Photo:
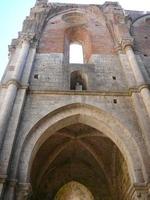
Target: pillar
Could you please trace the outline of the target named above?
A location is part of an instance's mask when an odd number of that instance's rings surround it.
[[[2,105],[0,113],[0,148],[1,150],[1,144],[3,140],[4,134],[6,130],[9,117],[12,110],[12,108],[16,95],[17,90],[22,73],[24,65],[26,61],[26,59],[29,49],[30,43],[29,45],[29,40],[26,39],[28,38],[25,38],[21,39],[21,48],[19,47],[17,48],[20,48],[20,52],[18,56],[18,61],[17,59],[15,69],[13,73],[12,78],[9,82],[8,80],[8,85],[6,93],[3,104]]]
[[[2,148],[2,144],[4,137],[5,132],[6,132],[8,120],[11,112],[12,110],[13,104],[16,96],[17,88],[17,82],[15,81],[11,81],[8,85],[5,97],[4,98],[3,104],[2,104],[0,112],[0,151]]]
[[[12,131],[11,132],[9,131],[6,133],[2,151],[0,159],[0,165],[2,173],[3,174],[7,174],[8,165],[10,162],[9,162],[15,138],[17,133],[16,132],[19,120],[20,120],[20,116],[22,109],[24,105],[24,101],[26,97],[26,90],[29,88],[27,87],[31,71],[36,53],[36,48],[37,44],[36,42],[31,45],[29,53],[27,60],[27,64],[25,68],[27,76],[26,77],[24,80],[24,83],[23,88],[20,89],[20,95],[19,99],[20,99],[18,106],[17,104],[18,112],[17,114],[16,112],[16,122],[18,123],[15,123]],[[12,184],[7,184],[6,188],[5,186],[4,196],[8,197],[13,196],[15,191],[12,186],[11,188],[10,185]],[[11,181],[16,179],[17,170],[17,166],[15,169],[13,167],[13,171],[10,170],[11,166],[9,169],[9,179],[8,183]],[[12,158],[11,162],[10,166],[13,165],[18,165],[12,163],[17,161],[16,156],[14,161]],[[10,198],[5,198],[8,199]],[[15,149],[14,150],[15,152]]]
[[[19,39],[19,44],[17,48],[19,48],[19,53],[18,58],[16,62],[15,68],[11,78],[12,79],[8,81],[7,85],[7,89],[6,94],[4,98],[4,101],[1,108],[0,113],[0,157],[0,176],[6,176],[7,171],[7,167],[5,165],[4,160],[3,158],[7,151],[6,152],[4,146],[5,141],[5,137],[10,143],[13,143],[13,141],[10,141],[10,138],[7,138],[7,130],[9,118],[11,114],[16,96],[17,95],[17,91],[20,86],[20,82],[23,70],[25,65],[29,50],[30,46],[30,39],[32,38],[27,35],[21,35],[21,36]],[[3,188],[0,192],[0,196],[1,198]],[[11,148],[12,147],[7,145],[7,148]],[[1,185],[1,189],[3,186],[3,182]]]
[[[126,54],[130,64],[132,70],[134,74],[134,76],[140,90],[140,93],[142,97],[144,103],[149,116],[150,118],[150,92],[148,86],[146,86],[145,81],[143,77],[142,73],[138,64],[134,53],[132,47],[132,43],[129,41],[123,40],[122,42],[122,46],[125,51]]]

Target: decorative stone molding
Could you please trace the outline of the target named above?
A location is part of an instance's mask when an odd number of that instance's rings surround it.
[[[7,175],[0,175],[0,184],[4,184],[6,181]]]
[[[133,38],[131,37],[129,38],[123,38],[121,42],[122,51],[123,50],[127,49],[125,48],[129,48],[133,47]]]
[[[18,85],[16,86],[20,89],[28,89],[29,87],[29,85],[27,84],[21,84],[20,82],[14,83],[17,81],[13,81],[13,83],[11,81],[13,80],[11,80],[5,84],[2,84],[0,87],[1,88],[9,88],[7,87],[11,84],[12,84]]]
[[[16,198],[18,200],[23,200],[27,199],[28,196],[31,190],[31,184],[29,183],[19,183],[17,187]]]
[[[19,33],[18,45],[22,45],[23,42],[26,41],[30,43],[32,43],[34,38],[35,38],[35,33],[21,33],[23,32]]]
[[[150,191],[149,191],[150,189],[149,184],[147,184],[141,183],[143,184],[135,184],[132,186],[130,188],[128,192],[128,195],[129,199],[134,200],[149,200],[150,198]]]
[[[21,83],[18,81],[14,79],[12,79],[7,82],[7,86],[12,85],[10,84],[16,85],[17,88],[20,88],[21,87]]]
[[[116,53],[123,53],[121,45],[116,45],[114,48]]]
[[[7,182],[8,183],[10,187],[16,187],[17,181],[16,179],[8,179]]]

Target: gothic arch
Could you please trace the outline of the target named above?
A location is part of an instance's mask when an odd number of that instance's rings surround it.
[[[143,174],[142,163],[141,157],[135,141],[128,130],[120,123],[118,119],[116,119],[108,113],[93,106],[79,103],[73,103],[75,104],[68,105],[60,108],[50,113],[38,122],[32,129],[29,133],[23,145],[22,151],[20,157],[19,167],[18,172],[18,176],[19,182],[24,183],[29,182],[30,172],[33,160],[38,150],[43,143],[52,135],[57,131],[69,125],[78,123],[82,123],[91,127],[95,128],[99,131],[103,132],[110,140],[114,142],[121,152],[127,164],[130,177],[132,183],[140,182],[144,182],[144,178]]]
[[[75,181],[72,181],[68,183],[61,187],[57,194],[56,195],[54,200],[58,200],[65,199],[71,200],[74,199],[74,195],[76,198],[76,195],[78,199],[82,200],[86,199],[87,200],[94,200],[94,198],[91,192],[83,185]]]

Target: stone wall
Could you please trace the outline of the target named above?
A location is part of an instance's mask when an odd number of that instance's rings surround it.
[[[30,88],[37,90],[59,90],[57,91],[66,90],[70,90],[70,80],[71,72],[79,70],[86,73],[88,78],[88,86],[87,90],[104,91],[127,91],[128,87],[126,79],[124,75],[123,69],[117,55],[96,55],[92,54],[90,61],[90,64],[63,64],[63,55],[58,53],[52,54],[37,54],[32,71],[30,81]]]
[[[130,16],[124,16],[124,12],[118,3],[114,2],[107,2],[101,6],[100,5],[48,4],[44,1],[38,1],[38,4],[32,9],[29,17],[25,20],[22,33],[20,33],[16,43],[12,45],[13,49],[9,63],[3,77],[0,92],[0,107],[2,111],[0,117],[0,136],[2,136],[0,143],[1,152],[0,155],[0,180],[5,180],[0,182],[0,199],[3,190],[4,199],[17,199],[21,200],[25,198],[29,192],[29,181],[34,188],[34,174],[33,170],[38,166],[35,162],[43,158],[43,152],[38,149],[45,149],[44,143],[51,139],[51,135],[58,132],[59,140],[63,127],[70,137],[70,132],[77,128],[76,124],[89,127],[84,129],[85,133],[91,127],[100,132],[100,139],[98,144],[92,146],[91,131],[89,135],[88,134],[90,147],[95,148],[101,147],[102,152],[101,159],[105,161],[104,164],[105,171],[112,176],[110,168],[114,168],[112,180],[99,190],[99,185],[95,188],[94,181],[90,182],[92,191],[100,191],[100,195],[96,192],[98,200],[99,196],[105,194],[105,199],[127,199],[127,193],[131,193],[129,199],[138,199],[136,192],[142,190],[142,194],[147,195],[148,191],[150,168],[149,160],[150,154],[149,135],[150,129],[149,120],[150,114],[149,93],[150,74],[149,55],[150,57],[149,43],[150,39],[149,30],[149,15],[140,18],[142,12],[134,12],[126,11]],[[76,63],[73,64],[69,63],[69,44],[77,42],[83,46],[84,64]],[[83,89],[71,89],[71,74],[74,72],[80,72],[81,78],[83,78],[87,87]],[[83,148],[80,148],[80,153],[86,163],[87,157],[87,169],[90,162],[90,156],[82,156]],[[116,163],[113,159],[111,150],[117,148],[120,153],[116,155]],[[111,189],[111,183],[115,194],[111,195],[106,192]],[[91,154],[93,159],[91,164],[95,163],[97,158],[95,154]],[[82,174],[78,173],[84,180],[85,172],[83,167]],[[72,129],[67,130],[70,125],[75,125]],[[65,151],[64,155],[69,155],[69,151]],[[76,141],[74,134],[71,140]],[[140,17],[138,20],[134,21],[136,17]],[[112,144],[109,146],[108,138]],[[56,190],[60,188],[59,182]],[[45,185],[51,186],[49,182]],[[108,146],[113,147],[108,150]],[[41,184],[40,187],[46,187]],[[101,180],[97,180],[99,184]],[[2,182],[6,182],[5,186]],[[138,187],[134,186],[138,183]]]

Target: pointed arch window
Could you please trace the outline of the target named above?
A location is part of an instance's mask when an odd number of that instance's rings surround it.
[[[69,53],[69,63],[78,63],[83,64],[84,63],[83,54],[83,48],[81,44],[76,43],[72,43],[70,44]]]

